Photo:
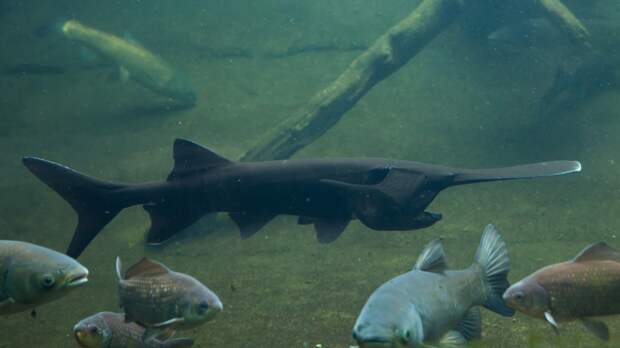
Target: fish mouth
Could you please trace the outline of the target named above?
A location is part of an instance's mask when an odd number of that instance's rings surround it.
[[[67,287],[70,288],[80,286],[88,282],[88,278],[89,272],[86,268],[82,267],[82,268],[71,274],[69,274],[67,283]]]

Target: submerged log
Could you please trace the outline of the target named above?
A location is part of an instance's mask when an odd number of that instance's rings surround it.
[[[569,38],[571,42],[579,46],[588,50],[591,49],[590,36],[589,32],[586,28],[572,12],[559,0],[534,0],[538,5],[547,19],[565,33]]]
[[[299,150],[313,142],[338,122],[343,115],[349,110],[375,85],[388,77],[409,61],[434,38],[450,25],[460,15],[467,0],[422,0],[418,7],[408,16],[376,40],[373,45],[356,58],[338,78],[325,88],[317,93],[310,101],[290,118],[262,137],[255,146],[240,158],[244,161],[283,159],[289,158]],[[590,48],[589,33],[583,25],[560,0],[533,0],[551,22],[565,32],[571,40],[582,48]]]
[[[353,61],[345,71],[333,82],[317,94],[300,110],[292,117],[264,136],[255,147],[243,155],[241,159],[247,161],[253,160],[286,159],[305,146],[311,143],[327,131],[375,85],[391,75],[407,62],[458,17],[463,5],[462,0],[423,0],[411,14],[386,32],[369,48]]]

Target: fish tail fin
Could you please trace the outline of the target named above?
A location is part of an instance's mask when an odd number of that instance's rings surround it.
[[[163,342],[162,347],[167,348],[181,348],[192,347],[194,342],[193,339],[189,338],[180,338],[176,339],[171,339]]]
[[[484,229],[480,244],[475,256],[475,265],[481,269],[481,276],[486,287],[485,291],[487,295],[485,300],[484,307],[503,316],[512,316],[515,312],[505,304],[502,298],[503,293],[510,285],[507,279],[507,275],[509,271],[509,259],[506,245],[503,239],[497,231],[494,225],[488,224]]]
[[[38,178],[55,191],[72,206],[78,215],[78,223],[67,252],[70,257],[77,258],[102,229],[126,206],[124,202],[114,200],[110,193],[125,188],[129,185],[117,184],[99,180],[80,173],[57,163],[34,157],[25,157],[22,161],[25,166]]]
[[[543,162],[509,167],[489,169],[469,170],[464,170],[454,176],[454,180],[451,185],[456,185],[480,182],[491,181],[511,180],[541,177],[555,176],[567,174],[581,171],[581,164],[577,161],[552,161],[550,162]]]

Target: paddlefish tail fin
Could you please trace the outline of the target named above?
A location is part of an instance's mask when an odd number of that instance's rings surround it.
[[[503,316],[511,316],[515,313],[511,308],[507,307],[502,298],[503,294],[510,284],[507,279],[507,275],[509,271],[509,259],[506,245],[503,239],[497,231],[494,225],[489,224],[484,229],[480,244],[475,256],[475,265],[481,269],[483,282],[487,288],[485,292],[487,293],[486,301],[483,305],[488,309],[497,313]]]
[[[24,157],[22,162],[34,175],[55,191],[72,206],[78,215],[78,223],[67,252],[70,257],[77,258],[102,229],[127,205],[110,194],[130,185],[112,183],[96,179],[80,173],[72,169],[57,163],[34,157]]]
[[[452,185],[456,185],[490,181],[496,181],[522,179],[530,178],[554,176],[562,175],[581,171],[581,164],[577,161],[551,161],[501,168],[470,170],[463,170],[455,175]]]

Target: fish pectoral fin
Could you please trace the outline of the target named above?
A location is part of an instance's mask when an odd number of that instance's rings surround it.
[[[545,319],[551,326],[555,333],[559,335],[559,331],[557,323],[552,315],[550,311],[545,311],[544,314]]]
[[[608,326],[604,322],[597,320],[585,318],[582,318],[581,321],[586,328],[587,329],[601,340],[608,341],[610,337],[609,330]]]
[[[453,330],[448,332],[440,339],[439,344],[439,348],[451,348],[462,347],[467,345],[467,341],[465,337],[457,331]]]
[[[130,78],[130,71],[126,68],[123,66],[119,66],[118,74],[118,78],[122,83],[126,83]]]
[[[457,331],[468,341],[481,338],[481,326],[482,324],[480,311],[478,307],[471,307],[467,312],[461,320],[457,325],[455,329]]]
[[[277,214],[269,213],[261,213],[239,212],[229,212],[229,217],[235,222],[239,229],[241,237],[241,239],[246,239],[250,237],[257,232],[274,218],[278,215]]]
[[[167,328],[178,323],[181,323],[185,321],[185,319],[181,317],[182,318],[173,318],[169,320],[159,323],[152,325],[152,327],[159,329],[158,332],[161,332],[161,329],[166,328]]]
[[[174,318],[169,320],[146,327],[142,337],[143,342],[146,342],[154,340],[160,340],[159,337],[171,336],[170,333],[174,334],[174,330],[172,328],[175,324],[184,322],[185,318]]]
[[[448,267],[443,247],[440,239],[437,238],[429,242],[418,258],[413,268],[414,270],[418,270],[430,272],[441,273],[445,271]]]
[[[317,240],[323,244],[332,242],[336,240],[342,233],[346,228],[349,223],[350,219],[329,219],[324,218],[320,219],[315,219],[314,223],[314,227],[316,231]]]

